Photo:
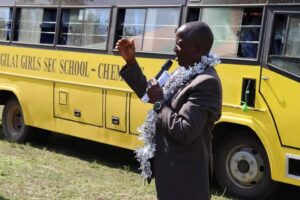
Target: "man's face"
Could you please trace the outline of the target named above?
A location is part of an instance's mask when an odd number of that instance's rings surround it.
[[[179,28],[179,30],[176,33],[176,43],[174,48],[175,56],[176,54],[176,59],[179,65],[184,67],[187,68],[192,65],[195,61],[195,45],[188,39],[184,38],[183,34],[182,33]]]

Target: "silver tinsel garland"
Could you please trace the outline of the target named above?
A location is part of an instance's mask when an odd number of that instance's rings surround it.
[[[140,147],[135,151],[137,160],[140,162],[141,177],[145,180],[152,176],[151,165],[149,160],[155,156],[156,147],[155,140],[155,136],[156,128],[155,124],[157,119],[157,114],[152,108],[148,113],[145,123],[138,128],[138,132],[140,133],[139,139],[144,142],[144,146]],[[220,59],[212,53],[207,56],[202,56],[201,62],[197,63],[187,69],[183,67],[179,67],[170,77],[169,79],[163,87],[164,98],[168,101],[174,92],[175,92],[182,86],[192,77],[201,73],[208,67],[212,67],[220,63]]]

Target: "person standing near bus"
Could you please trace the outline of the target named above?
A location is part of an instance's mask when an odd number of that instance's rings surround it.
[[[211,30],[208,25],[203,22],[192,22],[182,25],[176,32],[176,44],[174,50],[180,67],[172,73],[166,84],[161,88],[156,79],[147,80],[137,62],[135,56],[134,40],[121,39],[116,43],[116,47],[127,64],[121,69],[120,74],[126,82],[141,99],[146,92],[150,100],[149,102],[154,104],[153,110],[149,111],[146,121],[141,127],[142,137],[144,137],[145,147],[137,156],[141,163],[142,175],[147,178],[152,176],[150,163],[148,159],[154,156],[153,166],[158,200],[183,200],[210,199],[210,181],[212,161],[212,136],[211,131],[216,121],[220,118],[221,114],[222,90],[219,78],[213,66],[219,63],[219,58],[209,53],[213,43],[213,35]]]

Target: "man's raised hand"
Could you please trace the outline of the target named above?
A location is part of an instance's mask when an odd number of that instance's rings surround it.
[[[124,38],[117,41],[116,46],[115,48],[118,49],[118,50],[123,58],[126,62],[128,65],[136,63],[135,54],[135,50],[134,39],[130,40],[126,38]]]

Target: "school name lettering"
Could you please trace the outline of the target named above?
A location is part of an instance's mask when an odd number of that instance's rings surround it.
[[[7,53],[0,53],[0,67],[14,68],[18,69],[34,71],[41,71],[49,73],[57,73],[62,74],[68,76],[89,77],[93,72],[98,79],[120,81],[124,81],[119,74],[120,69],[121,71],[121,66],[117,64],[105,63],[98,63],[98,65],[94,67],[89,65],[89,61],[82,61],[70,59],[59,59],[48,57],[43,57],[23,55],[14,55]]]
[[[10,56],[10,54],[6,53],[1,53],[0,56],[0,65],[4,67],[8,67],[17,68],[18,66],[18,60],[19,56],[18,55],[14,56]]]
[[[114,64],[104,63],[100,63],[98,66],[98,78],[101,79],[114,80],[119,81],[123,81],[123,80],[119,74],[120,69],[121,69],[120,65]]]
[[[1,53],[0,56],[0,66],[4,67],[15,68],[20,68],[25,70],[40,71],[42,70],[46,72],[56,72],[55,65],[56,59],[50,58],[44,58],[24,55],[11,55],[7,53]]]
[[[66,60],[60,60],[60,70],[59,72],[63,74],[70,75],[80,76],[85,77],[89,77],[89,73],[88,62],[84,61]]]

